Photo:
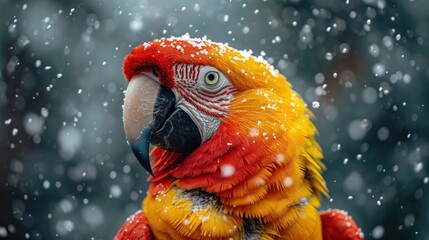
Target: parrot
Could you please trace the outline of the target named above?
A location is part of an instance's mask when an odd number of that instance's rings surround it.
[[[125,57],[123,64],[123,74],[128,83],[123,106],[123,117],[125,136],[133,154],[148,173],[150,184],[141,209],[126,220],[114,237],[115,240],[136,239],[144,240],[157,239],[227,239],[358,240],[363,239],[363,235],[355,222],[345,211],[333,209],[320,213],[318,209],[324,196],[328,196],[328,190],[322,175],[326,168],[322,161],[323,156],[321,148],[315,139],[317,131],[311,120],[314,116],[298,93],[293,90],[286,78],[263,58],[253,56],[250,50],[237,50],[224,43],[219,43],[203,38],[192,38],[186,35],[179,37],[160,38],[137,46]]]

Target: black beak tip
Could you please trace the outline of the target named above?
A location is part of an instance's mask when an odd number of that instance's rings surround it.
[[[150,175],[154,176],[150,163],[149,152],[148,146],[142,148],[138,147],[138,144],[130,143],[131,148],[133,153],[137,159],[138,161],[143,167]]]

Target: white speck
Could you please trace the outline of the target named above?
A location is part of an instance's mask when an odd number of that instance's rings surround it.
[[[75,227],[73,222],[69,220],[59,220],[56,225],[56,231],[61,235],[66,235],[74,230],[74,226]]]
[[[82,93],[82,89],[79,89],[77,93],[80,94]]]
[[[28,5],[27,4],[23,4],[22,9],[24,11],[27,9]]]
[[[362,93],[362,98],[364,102],[368,104],[372,104],[376,102],[378,97],[378,93],[377,92],[374,88],[370,87],[368,87],[364,89]]]
[[[35,135],[39,135],[43,132],[43,128],[45,119],[39,115],[34,113],[29,113],[25,116],[24,121],[24,128],[27,133],[34,136]]]
[[[389,135],[389,130],[385,127],[381,127],[377,132],[378,139],[381,141],[384,141],[388,139]]]
[[[353,199],[353,196],[349,195],[351,196],[347,196],[349,197],[346,199],[351,200]]]
[[[343,187],[346,193],[349,194],[353,195],[354,194],[359,194],[364,186],[364,182],[363,178],[359,172],[357,171],[351,171],[345,179],[343,183]]]
[[[256,128],[251,128],[249,132],[249,134],[251,137],[255,137],[259,135],[259,130]]]
[[[333,54],[329,52],[328,51],[325,55],[326,60],[331,61],[333,58]]]
[[[10,119],[5,120],[4,124],[6,125],[10,125],[10,124],[12,121],[12,119],[8,118]]]
[[[356,120],[358,119],[354,120],[348,125],[348,133],[351,139],[354,140],[360,140],[364,138],[368,130],[369,132],[370,128],[370,124],[368,120]]]
[[[248,34],[250,30],[251,29],[247,26],[244,26],[242,30],[243,34]]]
[[[113,198],[119,198],[122,194],[122,190],[120,186],[118,185],[112,185],[110,188],[110,193]]]
[[[50,187],[50,182],[48,180],[44,180],[43,185],[43,186],[45,189],[49,189]]]
[[[222,177],[226,177],[225,178],[233,176],[235,172],[235,167],[233,165],[229,164],[224,164],[226,165],[221,166],[221,171]]]
[[[224,23],[225,22],[228,22],[229,18],[229,15],[225,14],[223,18]]]
[[[383,237],[384,233],[384,227],[382,226],[376,226],[372,231],[372,237],[375,239],[379,239]]]
[[[44,70],[45,68],[45,70],[49,70],[53,67],[51,66],[45,66]]]
[[[103,211],[96,205],[92,204],[84,207],[81,212],[83,220],[91,227],[96,227],[102,225],[104,221],[106,218],[104,215]]]
[[[185,220],[184,218],[183,224],[185,225],[189,225],[190,223],[190,221],[187,217]]]
[[[186,9],[186,7],[182,7],[181,10],[181,11],[185,11]]]
[[[17,128],[13,128],[12,132],[12,136],[16,136],[18,132],[18,129]]]
[[[293,179],[291,177],[287,176],[284,180],[283,182],[284,186],[288,188],[292,186],[293,182]]]
[[[429,177],[425,177],[423,181],[425,185],[426,184],[429,182]]]
[[[285,158],[284,154],[280,153],[276,155],[276,160],[279,164],[280,163],[284,162]]]
[[[424,163],[420,162],[418,163],[414,166],[414,170],[416,173],[420,172],[423,168],[423,164]]]
[[[107,107],[108,106],[108,102],[106,100],[103,104],[103,107]]]
[[[408,74],[404,74],[403,77],[403,81],[405,84],[409,84],[410,83],[412,78],[411,78],[410,74],[406,73]]]
[[[320,103],[317,101],[313,101],[312,103],[312,107],[316,109],[320,107]]]
[[[377,205],[380,206],[381,206],[381,201],[379,200],[377,200]]]
[[[49,113],[48,109],[43,107],[42,109],[41,107],[41,115],[45,118],[47,118],[49,114]]]
[[[39,68],[40,67],[42,63],[41,60],[36,60],[35,65],[36,68]]]
[[[368,50],[370,54],[374,57],[378,57],[380,52],[380,49],[377,44],[372,44],[370,45]]]
[[[344,166],[345,165],[348,163],[349,159],[347,158],[345,158],[343,162]]]
[[[141,19],[135,19],[131,21],[129,25],[130,29],[133,31],[138,31],[142,29],[143,27],[143,23]]]
[[[75,128],[67,126],[67,127],[62,128],[58,133],[57,139],[60,147],[60,155],[65,159],[71,159],[74,155],[80,148],[82,144],[82,136],[80,131]]]
[[[57,76],[57,78],[61,78],[62,77],[62,73],[58,73]]]
[[[380,63],[375,63],[377,64],[374,64],[372,69],[374,74],[376,75],[374,76],[380,77],[378,76],[383,76],[385,74],[386,68],[384,64]]]
[[[102,63],[103,66],[107,64],[106,60],[105,62],[104,60]]]
[[[358,161],[362,160],[362,154],[358,154],[356,157],[356,158]]]
[[[6,228],[2,226],[0,226],[0,237],[5,238],[8,236],[8,233]]]
[[[266,181],[263,179],[259,177],[257,179],[256,177],[256,181],[255,179],[257,185],[260,186],[261,186],[265,185]]]

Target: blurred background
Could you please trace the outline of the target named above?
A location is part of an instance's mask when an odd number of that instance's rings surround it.
[[[314,121],[320,132],[318,139],[323,148],[328,169],[325,175],[331,197],[324,199],[322,209],[341,208],[353,215],[368,239],[416,239],[429,240],[429,181],[428,177],[429,135],[429,89],[428,85],[429,71],[429,0],[323,0],[317,1],[283,0],[192,1],[120,0],[105,1],[99,0],[71,1],[37,0],[33,1],[0,0],[0,239],[111,239],[126,218],[140,208],[147,189],[147,174],[135,159],[126,143],[122,123],[123,92],[127,85],[121,73],[122,59],[134,46],[156,38],[182,35],[188,33],[193,37],[207,37],[213,41],[224,42],[237,49],[251,49],[254,55],[261,55],[283,73],[303,97],[316,116]]]

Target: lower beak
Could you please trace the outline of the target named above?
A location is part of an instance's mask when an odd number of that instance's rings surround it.
[[[160,84],[157,78],[152,73],[142,73],[132,78],[126,92],[124,102],[123,113],[123,117],[125,132],[128,142],[134,154],[142,166],[153,176],[153,172],[150,163],[149,152],[150,144],[170,151],[182,153],[189,153],[196,149],[201,143],[201,136],[197,126],[189,116],[182,110],[175,107],[175,96],[172,90],[165,86]]]

